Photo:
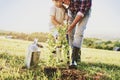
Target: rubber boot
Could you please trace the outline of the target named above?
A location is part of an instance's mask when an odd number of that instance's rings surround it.
[[[78,55],[77,62],[81,62],[81,50],[79,50]]]
[[[81,48],[73,47],[72,54],[72,65],[71,63],[69,68],[72,69],[74,68],[75,70],[77,68],[78,56],[80,49]]]

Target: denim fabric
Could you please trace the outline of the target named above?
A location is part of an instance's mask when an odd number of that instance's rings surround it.
[[[75,47],[81,48],[82,45],[83,37],[84,37],[84,31],[86,29],[86,24],[87,24],[90,15],[90,12],[82,19],[83,20],[77,23],[76,27],[72,30],[72,32],[70,33],[70,35],[69,35],[69,43],[72,48],[74,46]],[[71,19],[70,19],[71,21],[70,22],[72,22],[75,19],[71,17]],[[72,21],[71,19],[73,19]],[[70,24],[71,24],[71,23]]]

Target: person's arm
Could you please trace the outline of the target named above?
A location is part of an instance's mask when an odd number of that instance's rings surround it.
[[[55,6],[52,6],[50,9],[50,19],[52,24],[56,27],[58,25],[59,25],[61,24],[57,21],[55,15],[56,17],[56,10]]]
[[[60,23],[56,20],[55,16],[51,16],[51,20],[52,24],[56,26],[60,25]]]
[[[91,0],[82,0],[81,3],[81,5],[79,7],[80,12],[79,10],[75,18],[72,23],[69,27],[67,31],[68,35],[69,34],[78,22],[81,21],[84,16],[90,8],[91,6]]]
[[[73,21],[71,25],[70,23],[70,27],[69,25],[67,32],[69,34],[79,21],[82,20],[83,16],[79,15],[76,15],[75,19]]]

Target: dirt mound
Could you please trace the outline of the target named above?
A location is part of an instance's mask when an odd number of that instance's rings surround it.
[[[96,74],[94,75],[89,75],[87,72],[81,71],[77,69],[71,69],[63,68],[49,67],[45,67],[44,70],[44,74],[51,78],[53,77],[57,77],[56,72],[57,73],[59,70],[61,75],[59,78],[60,79],[57,78],[57,80],[86,80],[90,79],[88,80],[100,80],[103,79],[101,80],[106,79],[108,78],[103,74],[105,73],[96,72]]]
[[[57,68],[53,67],[45,67],[44,70],[44,74],[49,77],[53,77],[56,72],[57,72]]]
[[[72,69],[67,69],[65,70],[61,70],[61,79],[64,80],[83,80],[82,75],[84,74],[78,70]]]
[[[45,67],[44,70],[44,74],[48,76],[48,77],[52,77],[56,75],[53,74],[57,73],[58,69],[60,71],[61,75],[60,79],[57,80],[86,80],[84,79],[83,79],[83,75],[86,74],[78,70],[74,69],[61,68],[49,67]]]

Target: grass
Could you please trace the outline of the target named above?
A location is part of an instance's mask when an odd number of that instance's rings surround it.
[[[105,50],[95,49],[87,48],[83,48],[82,51],[82,61],[85,62],[99,63],[111,64],[115,65],[120,66],[120,62],[119,64],[120,61],[120,57],[119,59],[120,53],[120,52],[114,51]]]
[[[52,79],[48,78],[44,73],[43,69],[46,65],[48,66],[52,63],[48,62],[48,54],[47,54],[49,50],[47,50],[46,45],[46,43],[40,43],[44,45],[44,48],[41,48],[41,53],[39,66],[35,69],[22,69],[22,66],[24,66],[24,62],[25,56],[27,52],[27,48],[30,43],[33,43],[29,41],[18,40],[12,39],[0,39],[0,80],[55,80],[60,77],[60,73],[58,74],[57,72],[57,77],[54,76]],[[87,48],[82,48],[82,61],[83,62],[79,63],[78,70],[82,72],[80,73],[84,75],[82,76],[85,76],[85,80],[120,80],[120,60],[120,52],[104,50],[95,49]]]

